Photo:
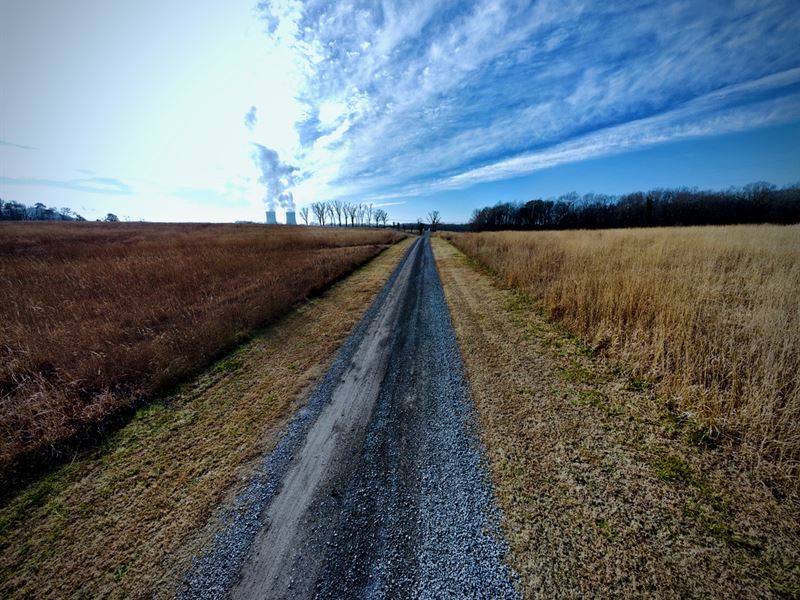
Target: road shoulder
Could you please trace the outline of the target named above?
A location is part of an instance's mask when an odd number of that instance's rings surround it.
[[[643,383],[632,379],[546,319],[536,305],[523,294],[505,287],[441,238],[435,238],[433,248],[465,364],[499,504],[504,516],[504,533],[511,546],[511,566],[520,574],[525,597],[629,596],[690,597],[775,597],[796,595],[800,589],[798,508],[776,500],[767,489],[742,475],[732,456],[701,445],[685,421],[669,413]]]

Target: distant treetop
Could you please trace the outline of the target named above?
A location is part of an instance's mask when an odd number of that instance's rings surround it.
[[[59,209],[48,207],[41,203],[37,203],[30,207],[18,202],[12,201],[4,201],[0,198],[0,221],[17,221],[30,220],[39,221],[43,220],[52,221],[86,221],[83,217],[66,207]]]
[[[581,196],[574,192],[555,199],[534,199],[526,202],[502,203],[475,210],[469,223],[469,228],[474,231],[498,230],[589,229],[694,225],[716,225],[758,223],[792,224],[800,222],[800,184],[779,188],[769,183],[759,182],[723,191],[707,191],[687,188],[659,189],[616,196],[590,193]]]

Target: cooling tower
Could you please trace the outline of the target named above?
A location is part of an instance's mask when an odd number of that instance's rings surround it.
[[[296,216],[294,211],[287,211],[286,214],[286,225],[296,225]]]
[[[266,223],[269,224],[273,224],[271,225],[277,224],[276,213],[274,210],[271,210],[266,212]]]

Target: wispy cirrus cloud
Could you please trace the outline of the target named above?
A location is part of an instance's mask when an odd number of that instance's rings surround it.
[[[446,177],[436,179],[425,185],[412,187],[417,192],[442,189],[458,189],[477,183],[507,179],[566,163],[601,157],[672,141],[730,133],[756,127],[800,119],[800,89],[776,98],[764,98],[762,92],[771,90],[782,82],[793,85],[800,83],[800,69],[794,69],[780,74],[715,92],[688,102],[676,109],[591,132],[566,141],[509,157]]]
[[[561,163],[578,161],[688,137],[714,135],[799,119],[800,91],[800,6],[795,2],[742,1],[699,5],[692,1],[597,3],[578,0],[527,2],[496,0],[465,3],[446,0],[325,2],[288,0],[261,6],[272,48],[286,53],[297,77],[287,91],[298,103],[293,163],[303,172],[297,195],[301,199],[349,195],[377,198],[464,186],[524,174]]]
[[[11,148],[26,150],[36,150],[36,148],[31,146],[20,144],[9,142],[4,140],[0,140],[0,146],[5,146]]]
[[[0,176],[0,183],[18,186],[32,186],[57,188],[76,191],[112,195],[130,195],[133,191],[131,186],[115,178],[99,177],[90,177],[62,180],[39,178],[14,177]]]

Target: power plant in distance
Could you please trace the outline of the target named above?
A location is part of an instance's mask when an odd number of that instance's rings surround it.
[[[276,213],[274,210],[266,211],[266,223],[269,225],[275,225],[279,224],[277,220]],[[296,225],[296,216],[294,211],[286,211],[286,225]]]

